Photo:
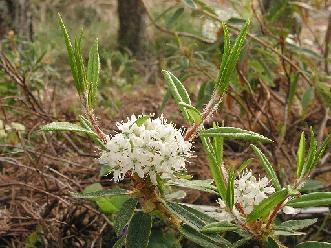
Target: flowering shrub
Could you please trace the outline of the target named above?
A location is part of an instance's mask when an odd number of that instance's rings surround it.
[[[310,133],[310,145],[306,148],[306,136],[302,133],[297,156],[297,178],[291,185],[281,185],[276,173],[264,153],[256,145],[250,145],[258,157],[266,176],[257,178],[249,170],[245,170],[250,163],[250,159],[246,161],[236,170],[225,166],[223,156],[223,144],[230,139],[242,140],[252,142],[273,142],[268,138],[256,133],[238,128],[221,126],[214,122],[212,128],[205,128],[204,124],[211,121],[213,114],[222,101],[243,46],[249,25],[249,21],[244,24],[235,41],[230,43],[229,31],[224,23],[222,27],[224,31],[224,45],[219,74],[214,83],[214,91],[209,101],[202,110],[195,108],[183,84],[170,71],[162,71],[170,91],[186,121],[190,126],[186,131],[177,129],[162,117],[156,118],[149,116],[132,116],[125,122],[117,123],[118,133],[113,136],[106,135],[99,126],[93,111],[95,103],[100,65],[97,42],[91,47],[87,68],[85,68],[80,49],[80,39],[76,40],[74,46],[60,17],[60,23],[65,39],[74,80],[84,111],[84,116],[80,116],[80,123],[56,122],[45,125],[42,131],[71,131],[85,133],[101,150],[100,162],[103,166],[103,174],[113,173],[113,181],[117,182],[125,178],[129,179],[124,188],[114,188],[87,193],[73,193],[73,197],[92,199],[124,195],[130,197],[124,203],[114,220],[114,226],[118,239],[114,247],[148,247],[154,217],[161,218],[185,237],[203,247],[239,247],[253,239],[266,247],[283,247],[278,236],[291,235],[302,235],[298,231],[316,222],[317,219],[291,220],[281,223],[275,222],[277,215],[283,209],[289,213],[294,213],[293,208],[300,208],[320,206],[327,206],[331,204],[331,192],[317,192],[301,195],[300,190],[307,180],[311,172],[319,163],[331,139],[331,134],[318,146],[312,129]],[[185,175],[185,162],[191,155],[192,140],[199,137],[208,156],[208,164],[213,180],[187,180],[189,175]],[[218,210],[212,213],[208,213],[196,207],[178,203],[173,199],[178,187],[195,189],[215,194],[219,200]],[[296,247],[330,247],[331,244],[310,242],[305,242]],[[224,233],[236,233],[226,240]]]

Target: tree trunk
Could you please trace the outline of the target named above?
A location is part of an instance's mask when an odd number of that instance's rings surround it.
[[[145,30],[146,26],[145,21],[145,10],[143,4],[140,0],[118,0],[118,11],[119,21],[118,42],[119,46],[123,49],[127,48],[135,55],[142,55],[142,50],[143,42],[145,35]]]
[[[14,31],[17,36],[26,40],[32,40],[33,31],[32,30],[32,18],[31,5],[30,0],[0,0],[0,39],[4,39],[10,30]]]

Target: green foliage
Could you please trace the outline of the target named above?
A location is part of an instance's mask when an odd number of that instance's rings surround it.
[[[221,240],[216,239],[201,233],[202,232],[200,232],[188,225],[184,225],[180,227],[179,228],[180,233],[186,237],[188,239],[203,247],[216,248],[225,248],[230,247],[228,242],[221,242]]]
[[[248,141],[273,142],[269,139],[259,134],[249,131],[238,128],[230,127],[214,127],[216,128],[212,128],[205,130],[201,130],[199,133],[200,136],[207,137],[211,137],[218,136],[229,139],[238,139]]]
[[[230,79],[231,76],[235,68],[237,62],[248,31],[250,21],[246,21],[246,22],[237,37],[235,41],[233,46],[230,48],[230,43],[229,38],[228,31],[225,24],[223,25],[224,29],[224,53],[222,57],[222,61],[218,78],[216,84],[217,85],[219,89],[221,94],[223,94],[227,89],[229,85]]]
[[[217,189],[216,187],[212,185],[213,181],[214,180],[193,180],[180,179],[176,180],[171,180],[166,183],[169,185],[186,188],[199,190],[202,191],[210,193],[214,193],[217,194]]]
[[[189,96],[185,88],[181,82],[170,72],[165,70],[162,70],[163,74],[167,83],[171,93],[179,107],[184,117],[187,121],[191,121],[190,117],[186,110],[183,106],[179,105],[181,103],[187,104],[189,106],[191,105],[191,101]]]
[[[80,126],[80,125],[67,122],[53,122],[43,126],[41,129],[41,131],[65,131],[80,132],[88,134],[94,134],[94,132]]]
[[[132,218],[129,225],[128,230],[128,234],[126,240],[126,247],[129,248],[146,248],[148,245],[149,241],[149,237],[151,233],[152,220],[151,215],[141,212],[136,212],[134,216]]]
[[[227,222],[214,222],[216,223],[211,223],[206,225],[206,226],[202,228],[202,232],[207,233],[220,233],[229,231],[233,231],[240,230],[240,228],[238,225]]]
[[[306,194],[301,196],[301,197],[290,200],[287,204],[287,205],[292,207],[303,208],[321,206],[327,206],[331,205],[331,192],[314,192],[312,193]]]
[[[97,38],[95,42],[90,49],[89,56],[87,74],[87,80],[89,83],[89,87],[88,92],[89,90],[88,96],[89,106],[94,107],[95,105],[97,89],[99,77],[100,67],[100,60],[98,50],[98,40]]]
[[[74,40],[74,46],[72,43],[71,39],[65,26],[60,13],[58,16],[60,25],[65,41],[69,58],[69,62],[77,91],[87,109],[91,110],[95,105],[98,81],[99,80],[100,64],[100,60],[98,50],[98,40],[95,41],[90,50],[89,55],[89,59],[87,69],[85,68],[84,61],[81,51],[81,43],[83,34],[81,31],[80,37]]]
[[[74,198],[91,199],[97,199],[101,197],[107,197],[121,195],[126,195],[130,193],[126,190],[118,188],[112,188],[114,189],[100,190],[92,192],[84,193],[74,193],[76,192],[71,193]]]
[[[172,202],[165,202],[165,207],[172,213],[185,223],[195,229],[199,230],[205,226],[206,224],[215,222],[216,220],[213,218],[199,211],[184,205]]]
[[[280,203],[281,203],[288,197],[288,193],[289,193],[288,189],[283,189],[279,191],[274,193],[270,196],[262,201],[259,205],[255,206],[252,212],[246,218],[248,222],[251,222],[256,220],[259,218],[263,218],[267,217],[272,210]]]
[[[270,178],[273,185],[278,191],[281,189],[281,186],[278,179],[276,174],[272,166],[265,155],[262,152],[259,148],[254,145],[251,145],[251,146],[255,152],[259,159],[263,168],[266,172],[269,178]]]
[[[210,138],[206,137],[202,137],[200,136],[204,149],[207,153],[208,159],[208,163],[209,169],[213,178],[218,191],[218,192],[222,198],[222,199],[226,199],[226,188],[224,178],[220,175],[222,175],[221,167],[220,169],[221,164],[218,163],[217,156],[215,150],[210,141]]]
[[[138,202],[137,199],[133,198],[129,198],[128,200],[124,202],[116,217],[114,229],[118,235],[123,229],[130,221],[133,215],[134,215],[134,211],[136,207]]]

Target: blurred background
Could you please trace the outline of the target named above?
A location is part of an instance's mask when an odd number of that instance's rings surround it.
[[[139,0],[0,0],[0,247],[111,247],[116,239],[114,231],[104,218],[117,211],[124,199],[104,199],[94,204],[72,200],[68,192],[86,190],[93,191],[113,184],[111,177],[99,177],[98,152],[88,141],[86,137],[68,133],[51,135],[38,132],[41,125],[57,120],[74,122],[78,120],[81,110],[71,74],[63,37],[59,28],[57,14],[61,14],[72,38],[83,33],[82,48],[85,60],[88,56],[88,50],[94,40],[98,37],[101,62],[101,74],[96,112],[100,124],[107,133],[112,134],[116,131],[115,123],[133,114],[150,113],[163,114],[180,128],[184,123],[160,73],[163,68],[171,71],[185,84],[197,108],[201,109],[209,99],[218,70],[223,47],[223,33],[221,21],[227,22],[231,35],[234,39],[247,17],[252,21],[246,43],[231,81],[231,87],[220,109],[214,116],[214,120],[260,133],[274,140],[273,144],[262,147],[274,165],[282,181],[287,184],[295,175],[295,155],[301,131],[308,131],[311,125],[320,143],[330,131],[331,84],[330,77],[331,1],[324,0]],[[331,190],[331,158],[328,151],[303,191]],[[285,242],[289,247],[298,241],[309,240],[331,241],[331,213],[320,215],[319,222],[311,228],[306,236],[288,238]],[[225,154],[226,166],[239,166],[244,159],[254,157],[247,143],[232,141],[226,144]],[[188,166],[188,171],[197,179],[210,178],[205,156],[197,140],[194,149],[197,156]],[[173,234],[161,222],[158,228],[154,229],[150,247],[179,247]],[[184,201],[188,203],[216,205],[215,196],[193,191],[186,193]],[[195,247],[183,240],[182,247]]]

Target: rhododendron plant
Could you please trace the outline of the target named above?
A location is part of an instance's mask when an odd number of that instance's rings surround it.
[[[124,195],[128,197],[114,220],[114,227],[118,239],[114,247],[147,247],[154,219],[161,218],[172,228],[188,239],[204,247],[238,247],[252,240],[269,247],[282,247],[279,237],[283,235],[302,235],[299,230],[316,222],[316,219],[290,220],[282,223],[274,221],[281,212],[294,213],[297,208],[331,205],[331,192],[318,192],[301,195],[300,190],[307,180],[311,172],[319,163],[331,138],[330,134],[319,147],[311,129],[309,148],[306,147],[306,135],[302,133],[297,156],[297,178],[290,185],[282,185],[277,175],[267,157],[258,146],[251,145],[264,171],[265,176],[255,176],[252,170],[247,170],[251,160],[246,161],[237,169],[227,165],[223,157],[223,145],[229,140],[241,140],[257,143],[272,143],[270,139],[260,134],[234,127],[227,127],[213,122],[213,116],[227,91],[249,27],[249,20],[243,25],[235,40],[230,42],[230,36],[226,25],[222,23],[224,45],[218,75],[214,82],[214,91],[209,102],[200,110],[192,105],[190,97],[181,81],[169,71],[162,71],[169,90],[188,125],[186,129],[177,129],[174,124],[170,123],[162,116],[157,117],[152,114],[129,117],[116,125],[118,130],[111,134],[105,134],[97,121],[94,112],[100,65],[97,40],[91,48],[86,68],[80,50],[80,38],[73,44],[61,18],[60,25],[64,35],[75,85],[79,95],[84,113],[80,118],[80,123],[57,122],[44,125],[42,131],[72,131],[86,134],[100,149],[99,161],[101,165],[103,175],[110,175],[115,183],[121,183],[112,188],[88,193],[73,193],[73,197],[94,199]],[[207,155],[209,170],[213,180],[192,180],[185,169],[189,159],[196,159],[192,154],[193,141],[198,142],[200,140]],[[190,206],[177,202],[181,199],[178,188],[189,188],[214,194],[218,200],[218,206],[214,213],[207,212],[197,206]],[[236,235],[222,235],[229,232]],[[299,247],[313,247],[308,244]]]

